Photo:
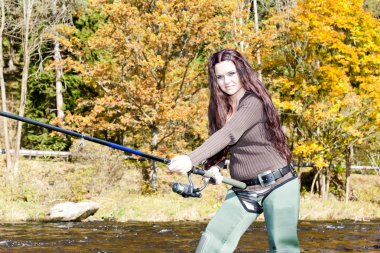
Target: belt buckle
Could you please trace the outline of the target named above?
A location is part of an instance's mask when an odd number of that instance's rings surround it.
[[[257,176],[259,180],[261,186],[264,187],[270,185],[275,184],[275,180],[273,180],[267,183],[265,183],[262,177],[266,176],[267,175],[272,174],[272,171],[268,170],[268,171],[263,172],[257,175],[259,176]],[[273,174],[272,176],[274,177]]]
[[[289,164],[290,168],[290,172],[291,172],[293,176],[298,174],[297,173],[297,172],[292,163]]]

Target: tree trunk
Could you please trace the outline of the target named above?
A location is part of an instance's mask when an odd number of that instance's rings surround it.
[[[29,75],[30,53],[29,39],[30,23],[34,2],[34,0],[23,0],[22,5],[23,3],[23,30],[22,34],[23,38],[23,48],[24,52],[23,61],[24,64],[22,73],[21,90],[19,112],[19,116],[24,116],[25,112],[26,99],[27,91],[27,83]],[[22,122],[18,121],[17,127],[16,142],[13,173],[16,178],[18,174],[19,152],[21,146]]]
[[[8,66],[8,70],[10,71],[14,71],[16,70],[16,66],[14,65],[15,59],[14,41],[13,37],[12,36],[10,39],[9,55]]]
[[[157,178],[158,178],[157,173],[157,167],[156,162],[152,160],[149,167],[147,166],[143,166],[142,172],[143,180],[143,193],[149,193],[157,191],[158,187]],[[154,126],[151,131],[152,135],[151,150],[157,149],[156,148],[156,146],[158,142],[158,134],[157,130]]]
[[[236,24],[242,25],[244,22],[243,16],[243,12],[245,7],[245,1],[238,1],[238,7],[237,7],[239,11],[239,17],[235,16],[234,19],[234,31],[235,35],[240,34],[240,35],[243,33],[241,29],[238,30],[238,25]],[[240,51],[244,51],[245,45],[245,41],[241,41],[237,42],[237,45],[240,49]]]
[[[353,147],[354,146],[350,145],[347,150],[346,157],[346,190],[345,199],[346,203],[348,203],[350,195],[350,185],[351,167],[353,159]]]
[[[331,161],[328,168],[325,169],[327,170],[326,173],[326,186],[325,190],[326,194],[326,199],[330,198],[329,197],[329,188],[331,173],[330,168],[331,170]]]
[[[301,169],[302,167],[302,156],[299,156],[298,159],[298,172],[297,170],[298,174],[298,178],[300,186],[300,190],[302,191],[302,173],[303,173]]]
[[[320,174],[321,170],[318,170],[313,179],[311,187],[311,193],[314,194],[314,190],[315,184],[319,174]],[[318,168],[314,168],[312,169],[316,169]]]
[[[60,63],[61,59],[60,49],[60,45],[58,39],[58,34],[56,24],[55,24],[53,30],[54,28],[54,33],[55,37],[54,40],[54,55],[55,69],[56,77],[55,75],[56,96],[56,102],[57,116],[59,120],[59,125],[61,125],[62,124],[64,119],[63,104],[62,85],[61,78],[63,74],[62,67]],[[53,0],[52,5],[52,9],[54,20],[57,20],[57,7],[56,0]]]
[[[5,89],[4,71],[4,67],[3,48],[3,33],[5,26],[5,10],[4,1],[1,1],[1,16],[0,37],[0,79],[1,95],[2,107],[2,111],[7,111],[7,101]],[[10,147],[8,126],[8,122],[6,117],[2,117],[3,121],[4,134],[4,138],[6,153],[6,160],[7,171],[8,173],[11,169],[11,165],[13,164],[11,162]]]
[[[253,0],[254,8],[254,19],[255,27],[254,25],[255,35],[258,36],[259,26],[258,14],[257,7],[257,0]],[[262,80],[261,65],[261,61],[260,50],[259,48],[256,53],[257,55],[257,65],[258,71],[257,69],[258,75],[258,77],[261,82]]]
[[[321,171],[321,173],[319,175],[319,195],[324,199],[326,198],[325,193],[325,187],[326,189],[325,183],[326,181],[325,170],[324,167]]]
[[[152,159],[151,164],[151,169],[150,180],[149,184],[150,182],[150,187],[151,187],[153,191],[157,191],[158,187],[157,181],[158,177],[157,174],[157,170],[156,161],[153,161]]]
[[[19,110],[19,116],[23,117],[25,113],[26,97],[27,93],[27,89],[28,73],[30,60],[29,51],[23,53],[27,56],[24,56],[24,64],[22,76],[21,90],[21,94]],[[21,148],[22,126],[22,122],[18,121],[17,125],[16,144],[15,151],[14,164],[13,173],[16,178],[18,174],[19,155],[19,152]]]
[[[157,169],[156,162],[152,160],[151,165],[150,185],[153,191],[157,191],[158,187],[157,180]],[[155,127],[152,131],[152,150],[156,149],[156,148],[158,141],[158,132],[156,128]]]

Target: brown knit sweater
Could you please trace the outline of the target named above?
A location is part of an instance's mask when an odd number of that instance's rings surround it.
[[[230,155],[230,173],[232,178],[238,180],[245,180],[250,179],[267,170],[275,170],[284,167],[287,163],[285,159],[281,157],[279,153],[272,143],[267,138],[268,134],[265,125],[267,119],[262,102],[254,93],[247,91],[240,100],[237,111],[223,127],[208,138],[203,144],[188,155],[194,166],[214,155],[229,145]],[[281,179],[277,183],[284,181],[289,175]]]

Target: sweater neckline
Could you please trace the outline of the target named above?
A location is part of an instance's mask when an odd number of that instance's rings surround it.
[[[239,107],[241,102],[247,97],[251,94],[255,94],[251,91],[249,90],[246,90],[244,94],[240,99],[238,102],[237,108],[238,107]]]

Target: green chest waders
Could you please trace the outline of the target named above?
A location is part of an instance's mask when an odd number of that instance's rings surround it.
[[[222,205],[205,229],[196,250],[197,253],[230,253],[235,250],[241,237],[251,224],[264,211],[265,223],[267,228],[270,250],[271,253],[296,253],[300,252],[297,234],[297,228],[299,212],[299,184],[297,176],[277,186],[267,194],[262,195],[251,192],[239,193],[239,198],[233,190],[229,190],[225,199]]]

